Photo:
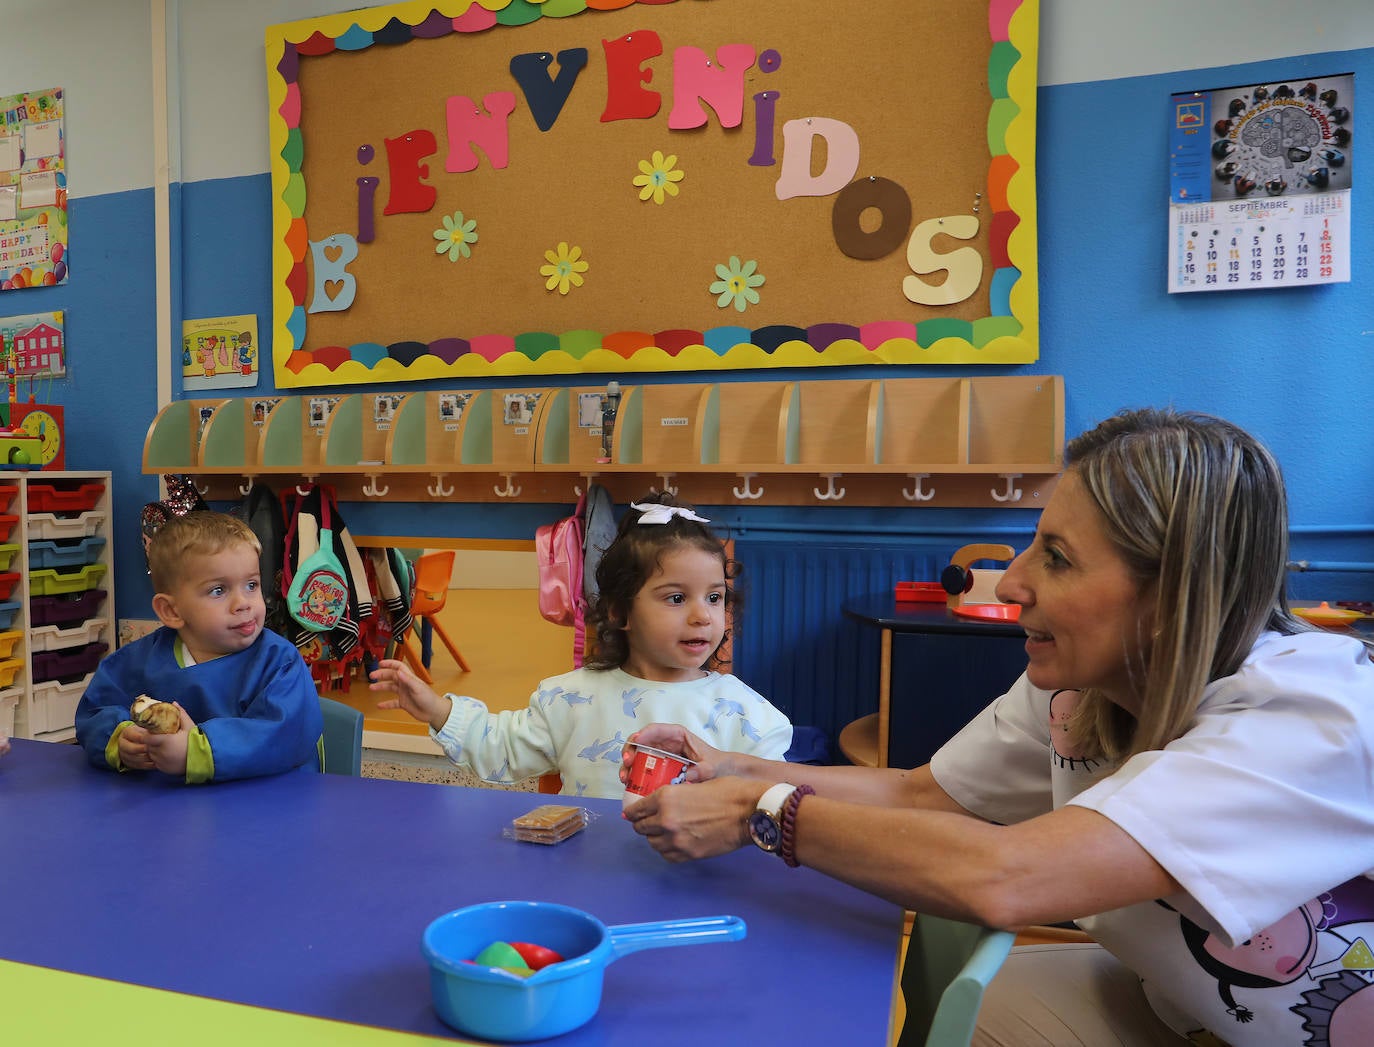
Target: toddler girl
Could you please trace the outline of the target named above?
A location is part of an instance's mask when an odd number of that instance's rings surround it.
[[[621,797],[621,751],[631,732],[659,721],[681,724],[724,750],[783,760],[793,733],[787,717],[738,679],[712,670],[726,635],[726,611],[735,602],[731,582],[739,569],[722,542],[693,510],[663,497],[632,505],[595,571],[599,591],[586,616],[596,643],[583,668],[542,681],[524,710],[489,713],[484,703],[468,696],[436,695],[399,660],[385,659],[371,675],[371,690],[393,690],[398,697],[378,702],[380,708],[400,708],[431,727],[430,734],[455,764],[468,768],[485,781],[506,784],[554,771],[561,775],[564,795]]]

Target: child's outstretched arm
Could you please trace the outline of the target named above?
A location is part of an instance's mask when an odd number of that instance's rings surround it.
[[[385,709],[401,709],[417,720],[427,723],[435,731],[442,730],[452,710],[452,700],[447,696],[440,696],[418,678],[403,661],[384,658],[370,675],[369,691],[392,691],[398,697],[379,701],[377,707]]]

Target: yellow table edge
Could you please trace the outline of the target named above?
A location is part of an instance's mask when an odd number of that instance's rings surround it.
[[[166,1042],[162,1036],[175,1031],[176,1037],[203,1047],[239,1047],[244,1044],[290,1044],[294,1047],[418,1047],[428,1044],[450,1047],[472,1047],[472,1041],[422,1035],[283,1012],[82,975],[0,959],[0,1028],[7,1043],[98,1043],[108,1047]]]

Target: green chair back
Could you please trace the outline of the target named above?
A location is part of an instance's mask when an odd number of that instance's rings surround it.
[[[898,1047],[969,1047],[985,989],[1006,959],[1015,937],[1013,933],[936,917],[916,915],[910,936],[901,983],[906,1005],[906,1017]]]
[[[321,696],[319,700],[324,722],[325,773],[353,776],[361,776],[363,715],[360,711],[344,703]]]

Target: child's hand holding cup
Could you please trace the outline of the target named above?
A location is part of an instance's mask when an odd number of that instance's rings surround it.
[[[687,768],[695,762],[680,755],[631,741],[634,753],[628,773],[622,807],[628,807],[666,785],[677,784],[683,780]]]

